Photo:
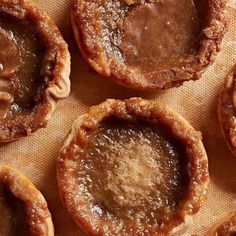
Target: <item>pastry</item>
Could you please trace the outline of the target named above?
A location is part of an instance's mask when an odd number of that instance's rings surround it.
[[[235,65],[227,76],[225,82],[224,86],[220,93],[218,105],[218,117],[222,133],[225,140],[227,144],[234,156],[236,156],[236,103],[236,82],[235,84],[236,76],[236,65]]]
[[[47,203],[42,195],[30,181],[24,176],[13,168],[4,165],[0,165],[0,213],[1,211],[0,220],[0,235],[5,236],[15,236],[13,235],[22,236],[30,235],[35,236],[54,236],[54,229],[50,213],[47,207]]]
[[[231,213],[223,219],[218,223],[211,228],[210,231],[204,236],[235,236],[236,234],[236,212],[232,213]]]
[[[0,142],[6,142],[15,140],[23,136],[26,136],[42,127],[44,127],[54,111],[57,105],[58,101],[68,96],[70,89],[70,82],[69,78],[70,70],[70,57],[67,45],[63,39],[58,29],[51,19],[43,12],[26,0],[0,0]]]
[[[57,176],[60,195],[63,203],[74,221],[89,235],[181,235],[189,230],[192,215],[196,213],[204,201],[206,195],[209,178],[207,156],[201,140],[201,133],[196,131],[185,119],[171,109],[167,108],[155,101],[149,101],[136,98],[126,100],[108,100],[100,105],[91,108],[88,113],[79,117],[75,122],[65,141],[64,145],[60,152],[57,167]]]
[[[127,87],[144,90],[151,89],[167,89],[175,86],[179,86],[185,81],[198,79],[200,75],[214,60],[218,52],[221,41],[228,27],[228,21],[226,17],[225,10],[226,0],[216,0],[212,1],[208,0],[184,0],[180,3],[176,0],[154,0],[150,1],[144,0],[120,0],[116,1],[104,0],[93,1],[91,0],[73,0],[72,17],[72,24],[75,37],[78,45],[84,57],[93,68],[103,76],[115,81],[117,83]]]

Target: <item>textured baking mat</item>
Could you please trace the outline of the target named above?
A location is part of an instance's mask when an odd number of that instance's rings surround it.
[[[37,187],[42,191],[48,202],[55,226],[56,235],[61,236],[80,235],[84,235],[70,218],[62,206],[58,194],[56,180],[56,160],[58,151],[62,145],[65,137],[74,119],[88,110],[90,106],[98,104],[109,98],[128,98],[134,96],[139,96],[149,99],[157,99],[168,106],[173,108],[189,120],[196,129],[202,131],[205,145],[208,154],[209,160],[211,183],[209,189],[208,199],[201,209],[194,218],[194,233],[202,235],[209,226],[231,211],[236,210],[236,158],[232,157],[225,144],[219,131],[219,126],[217,120],[216,110],[218,95],[219,91],[223,85],[225,76],[236,61],[236,0],[229,1],[227,13],[231,20],[230,27],[222,45],[222,49],[218,56],[216,61],[204,75],[202,79],[196,82],[187,82],[182,87],[171,89],[165,92],[138,92],[123,88],[99,76],[89,68],[78,51],[74,41],[69,22],[70,0],[35,0],[35,2],[49,14],[55,21],[61,30],[70,47],[70,51],[72,55],[72,89],[70,97],[63,101],[48,124],[47,128],[40,130],[31,136],[12,143],[6,144],[0,147],[0,163],[7,163],[18,169],[32,180]]]

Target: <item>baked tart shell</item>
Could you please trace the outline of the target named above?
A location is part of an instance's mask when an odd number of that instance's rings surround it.
[[[33,28],[39,39],[45,48],[44,56],[41,62],[40,73],[44,73],[44,75],[40,77],[42,86],[36,93],[34,96],[36,103],[27,113],[22,114],[10,119],[6,118],[0,120],[0,142],[9,142],[18,139],[23,136],[26,136],[34,132],[40,128],[45,127],[55,110],[59,101],[67,97],[70,91],[70,81],[69,77],[70,73],[70,56],[67,45],[62,36],[58,28],[45,12],[39,9],[29,1],[25,0],[0,0],[0,15],[2,14],[10,17],[12,21],[19,23],[23,22],[27,22],[28,25]],[[16,86],[20,86],[17,83]]]
[[[130,34],[129,38],[132,42],[137,35],[143,35],[149,26],[142,28],[150,14],[154,14],[155,9],[149,9],[151,5],[160,4],[160,10],[163,3],[156,1],[129,1],[119,1],[115,4],[101,1],[94,3],[87,0],[73,0],[71,19],[73,30],[78,46],[85,59],[93,69],[103,76],[123,86],[140,90],[157,90],[180,86],[186,81],[199,79],[201,75],[214,61],[220,49],[220,45],[224,35],[228,28],[228,20],[225,12],[226,0],[206,1],[197,1],[195,7],[200,18],[201,29],[194,39],[189,39],[187,46],[196,40],[195,50],[192,52],[191,50],[179,55],[173,60],[164,57],[162,63],[153,63],[151,67],[147,70],[142,67],[139,61],[142,55],[137,54],[135,47],[129,40],[127,43],[127,50],[130,51],[130,57],[134,57],[138,62],[134,65],[128,65],[120,46],[122,39],[119,35],[125,30],[125,19],[137,11],[136,15],[140,15],[140,19],[135,24],[127,23],[130,28]],[[159,52],[155,52],[152,45],[147,44],[150,39],[148,34],[145,39],[140,39],[139,45],[148,45],[146,51],[149,56],[144,63],[148,63],[157,55],[161,55],[164,50],[161,43]],[[170,47],[177,44],[183,40],[179,34],[179,38],[173,38],[173,42],[167,46]],[[172,40],[173,35],[179,33],[174,31],[167,38],[163,39],[163,45],[165,45],[165,41]],[[161,30],[153,38],[154,44],[161,34],[165,33],[165,29]],[[151,18],[149,22],[162,21],[162,15],[158,18]],[[146,6],[148,12],[146,14],[139,9]],[[173,7],[178,11],[183,11],[183,9],[178,9],[179,4]],[[140,33],[135,33],[136,28],[140,26]],[[153,31],[162,25],[155,27],[150,26]],[[171,0],[169,8],[175,3]],[[171,22],[167,21],[162,23],[167,24]],[[186,19],[181,19],[183,24]],[[175,28],[175,22],[171,27]],[[153,51],[154,56],[149,55]],[[178,17],[172,12],[176,19]],[[173,53],[169,51],[170,57]],[[191,34],[191,31],[185,34]],[[197,14],[193,11],[194,16]],[[172,11],[171,9],[166,9]]]
[[[225,217],[219,222],[212,227],[206,234],[205,236],[220,236],[235,235],[236,233],[236,212],[232,212]]]
[[[221,131],[225,141],[227,144],[233,155],[236,156],[236,123],[235,119],[236,99],[236,89],[235,85],[236,77],[236,65],[235,65],[226,77],[223,89],[220,91],[218,105],[218,117]]]
[[[25,217],[26,217],[25,221],[29,235],[42,236],[54,236],[54,227],[52,222],[51,215],[48,209],[46,201],[42,195],[30,181],[29,179],[24,176],[19,172],[13,168],[6,165],[0,165],[0,184],[6,188],[17,200],[21,201],[24,206],[25,210]]]
[[[63,147],[60,152],[57,164],[57,174],[58,186],[62,202],[72,218],[83,230],[91,235],[106,235],[106,227],[110,228],[106,223],[95,214],[86,208],[86,200],[83,200],[83,196],[78,197],[78,190],[76,185],[78,180],[76,168],[76,164],[79,160],[81,155],[86,153],[92,141],[92,135],[102,121],[110,117],[114,117],[120,120],[132,121],[141,119],[148,120],[154,120],[167,129],[176,140],[181,141],[187,158],[186,171],[189,179],[185,196],[182,204],[181,211],[178,216],[174,218],[167,228],[157,229],[153,232],[146,235],[181,235],[189,229],[192,215],[196,213],[206,198],[208,183],[209,181],[207,156],[203,145],[201,133],[196,131],[183,117],[172,110],[162,105],[156,101],[149,101],[138,98],[134,98],[123,101],[110,99],[103,103],[90,109],[88,113],[81,116],[75,121],[66,139]],[[111,235],[113,231],[108,230]],[[94,219],[96,223],[91,223]]]

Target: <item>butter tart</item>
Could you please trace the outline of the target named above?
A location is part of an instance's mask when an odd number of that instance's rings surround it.
[[[42,195],[30,181],[24,176],[20,173],[14,169],[8,166],[0,165],[0,231],[0,235],[5,236],[15,236],[13,235],[22,236],[30,235],[35,236],[54,236],[54,229],[53,224],[51,219],[51,215],[47,207],[47,203]]]
[[[182,0],[181,3],[177,0],[119,0],[115,1],[107,0],[73,0],[72,15],[72,24],[75,37],[78,45],[84,57],[95,70],[102,75],[124,86],[136,89],[167,89],[175,86],[179,86],[185,81],[198,79],[200,75],[214,60],[218,52],[221,41],[228,27],[228,22],[225,12],[226,0]]]
[[[43,12],[26,0],[0,0],[0,142],[5,142],[12,141],[36,131],[40,128],[45,126],[47,122],[56,108],[58,101],[68,96],[70,89],[70,82],[69,78],[70,70],[70,57],[67,45],[58,29],[51,19]]]
[[[231,213],[223,219],[218,223],[211,228],[210,231],[204,236],[236,236],[236,212],[232,213]]]
[[[229,73],[226,78],[224,86],[220,93],[218,105],[218,117],[222,133],[225,140],[227,144],[234,156],[236,156],[236,64]]]
[[[108,100],[100,105],[91,108],[88,113],[81,116],[76,120],[71,129],[60,152],[57,165],[57,176],[60,195],[63,203],[74,220],[82,229],[90,235],[181,235],[189,230],[192,215],[196,213],[204,201],[206,196],[209,178],[207,156],[201,138],[201,134],[195,130],[183,117],[155,101],[149,101],[136,98],[126,100]]]

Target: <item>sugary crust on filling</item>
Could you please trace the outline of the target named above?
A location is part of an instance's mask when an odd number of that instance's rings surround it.
[[[203,25],[200,35],[199,33],[198,48],[195,52],[177,60],[176,63],[167,64],[166,68],[158,69],[158,67],[149,72],[143,72],[137,68],[132,68],[125,63],[119,50],[117,50],[119,41],[116,36],[117,32],[117,28],[122,28],[123,20],[130,9],[141,3],[152,3],[158,1],[117,1],[117,6],[111,1],[99,1],[93,3],[87,0],[74,0],[71,17],[74,34],[78,45],[85,58],[92,67],[103,76],[107,77],[124,86],[136,89],[167,89],[174,86],[179,86],[185,81],[199,79],[200,75],[209,65],[213,63],[220,48],[220,44],[228,27],[228,21],[225,12],[226,0],[204,1],[201,11],[205,11],[203,18]],[[103,47],[102,40],[108,41],[113,39],[114,43],[114,50],[109,47]],[[103,14],[107,11],[109,13],[107,18],[101,20],[102,16],[99,15],[99,11]],[[122,7],[123,11],[112,11],[112,3],[118,10]],[[103,28],[109,18],[109,21],[106,26],[111,28]],[[109,37],[109,30],[114,30]],[[105,9],[105,3],[108,10]],[[104,10],[99,10],[104,8]]]
[[[6,142],[15,140],[23,136],[26,136],[40,128],[45,126],[47,122],[51,117],[57,106],[58,101],[68,96],[70,91],[70,82],[69,78],[70,72],[70,56],[67,45],[61,35],[58,29],[51,19],[41,10],[26,0],[0,0],[0,12],[4,13],[20,21],[29,21],[34,26],[37,33],[43,41],[44,45],[46,45],[46,50],[45,55],[54,55],[53,58],[49,56],[48,58],[41,63],[50,63],[54,66],[48,75],[46,71],[45,77],[47,76],[51,79],[45,79],[43,88],[36,96],[40,97],[39,102],[27,113],[18,114],[14,119],[0,119],[0,142]]]
[[[236,235],[236,212],[234,212],[229,214],[225,217],[218,223],[213,226],[205,235],[206,236],[232,236]]]
[[[54,229],[50,213],[48,209],[47,204],[44,198],[40,192],[36,188],[27,178],[20,173],[14,169],[8,166],[4,165],[0,165],[0,184],[9,190],[13,195],[16,198],[24,204],[26,213],[26,222],[28,229],[30,235],[39,236],[54,236]]]
[[[230,149],[234,156],[236,156],[236,112],[235,114],[236,108],[236,64],[229,73],[226,78],[224,86],[220,93],[219,97],[218,108],[218,117],[222,133],[225,140]]]
[[[74,123],[66,139],[63,147],[60,152],[57,165],[57,175],[60,194],[62,201],[72,217],[83,229],[92,235],[105,235],[107,227],[114,230],[115,226],[109,222],[101,220],[98,216],[86,208],[86,200],[78,199],[78,193],[76,189],[77,179],[74,172],[79,157],[85,153],[91,141],[91,137],[103,120],[109,117],[115,117],[119,119],[130,121],[139,120],[154,120],[169,131],[172,137],[180,142],[186,154],[187,158],[186,171],[189,179],[186,195],[181,208],[181,212],[176,213],[177,217],[166,227],[158,229],[156,233],[152,232],[151,235],[179,235],[179,232],[186,231],[186,226],[189,222],[189,218],[198,211],[205,199],[209,180],[208,171],[208,165],[207,156],[201,140],[201,134],[195,130],[184,118],[172,110],[167,108],[155,101],[148,101],[138,98],[134,98],[122,101],[110,99],[103,103],[90,109],[88,113],[79,117]],[[79,204],[84,209],[80,210]]]

